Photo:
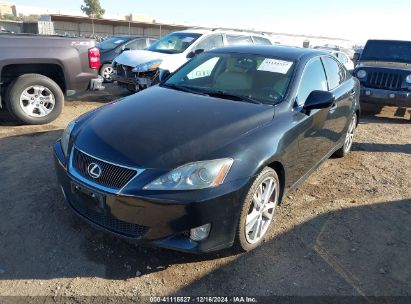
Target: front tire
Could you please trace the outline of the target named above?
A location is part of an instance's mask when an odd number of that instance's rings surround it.
[[[251,186],[243,203],[243,206],[237,230],[237,234],[235,243],[236,247],[242,251],[249,251],[257,247],[263,242],[267,232],[271,225],[279,199],[280,187],[279,179],[277,173],[272,169],[266,166],[256,178]]]
[[[48,77],[38,74],[26,74],[18,77],[9,87],[6,95],[6,99],[5,103],[8,110],[15,120],[25,124],[35,125],[46,124],[56,119],[61,114],[64,104],[64,96],[62,91],[58,84]]]
[[[353,142],[353,140],[355,133],[357,125],[357,115],[355,112],[353,115],[347,131],[343,146],[338,150],[334,153],[334,157],[340,158],[344,157],[350,152]]]

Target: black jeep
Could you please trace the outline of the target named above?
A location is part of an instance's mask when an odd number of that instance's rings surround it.
[[[382,105],[390,105],[404,107],[411,107],[411,41],[377,40],[369,40],[366,44],[353,74],[360,80],[361,86],[361,101]]]

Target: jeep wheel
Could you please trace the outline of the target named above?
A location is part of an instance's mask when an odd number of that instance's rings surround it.
[[[52,80],[45,76],[37,74],[26,74],[18,77],[9,87],[6,96],[6,100],[5,102],[8,110],[15,119],[24,124],[46,124],[56,119],[61,114],[64,104],[64,96],[60,87]]]

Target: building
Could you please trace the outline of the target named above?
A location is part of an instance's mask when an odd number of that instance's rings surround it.
[[[0,2],[0,17],[2,17],[5,15],[12,15],[16,17],[17,15],[16,8],[15,4],[8,2]]]
[[[144,35],[159,38],[171,32],[187,29],[190,26],[159,23],[153,23],[153,19],[148,22],[123,20],[105,19],[92,19],[88,17],[61,15],[50,15],[50,19],[54,24],[54,29],[56,34],[72,36],[81,36],[85,37],[90,36],[94,36],[105,37],[115,35]]]

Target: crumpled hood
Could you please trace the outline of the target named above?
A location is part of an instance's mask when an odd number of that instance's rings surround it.
[[[153,87],[114,103],[103,107],[94,113],[73,133],[76,147],[96,157],[112,162],[129,166],[144,168],[171,169],[185,163],[209,159],[216,152],[245,134],[258,127],[271,121],[274,115],[274,107],[268,105],[239,102],[192,94],[159,87]]]
[[[139,64],[143,64],[153,60],[161,59],[165,57],[170,56],[170,54],[159,53],[146,50],[129,50],[131,51],[126,51],[122,53],[113,60],[119,64],[120,64],[133,67],[137,66]]]

